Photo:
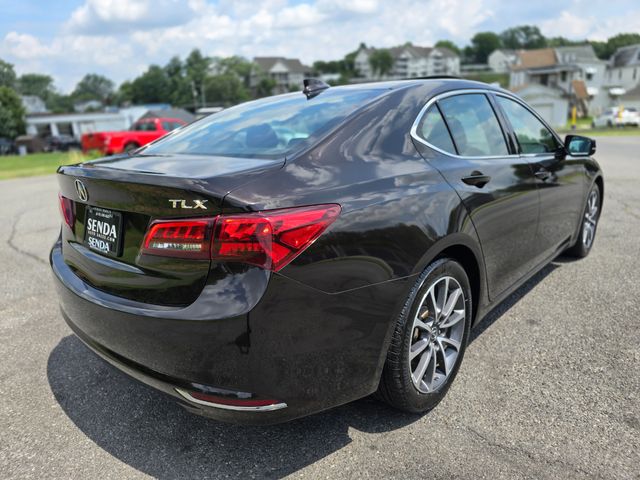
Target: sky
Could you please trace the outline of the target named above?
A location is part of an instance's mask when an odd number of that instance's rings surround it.
[[[163,65],[174,55],[186,56],[195,47],[210,56],[279,56],[296,57],[309,64],[316,60],[339,59],[363,42],[376,47],[388,47],[408,42],[427,47],[440,39],[449,39],[463,47],[477,31],[501,31],[510,27],[525,24],[537,25],[546,36],[564,36],[568,38],[602,40],[621,32],[640,32],[640,1],[636,0],[348,0],[0,0],[0,58],[14,64],[17,73],[43,73],[51,75],[59,91],[69,93],[86,72],[103,74],[118,83],[136,77],[151,64]]]

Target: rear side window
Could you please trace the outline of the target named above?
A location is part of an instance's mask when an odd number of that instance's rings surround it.
[[[496,116],[486,96],[482,94],[462,94],[440,99],[438,103],[453,137],[459,155],[466,156],[499,156],[508,155],[507,145],[503,133]]]
[[[155,122],[152,122],[146,121],[144,122],[139,122],[133,125],[132,130],[135,131],[156,131],[156,126]]]
[[[512,126],[523,154],[529,154],[555,152],[559,146],[555,138],[549,129],[528,110],[517,102],[502,96],[497,96],[497,100],[504,111]]]
[[[294,93],[245,103],[206,117],[147,147],[145,154],[187,154],[269,158],[281,158],[311,142],[338,125],[350,114],[387,90],[380,89],[329,89],[314,97],[308,99],[301,93]]]
[[[434,104],[424,115],[421,120],[416,133],[427,142],[435,147],[436,147],[449,153],[455,154],[456,152],[450,135],[438,108]]]
[[[180,123],[171,121],[163,121],[162,123],[163,129],[167,131],[171,131],[176,129],[182,126]]]

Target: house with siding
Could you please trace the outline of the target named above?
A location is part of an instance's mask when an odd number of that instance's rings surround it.
[[[487,57],[487,63],[490,70],[497,73],[506,73],[510,72],[511,66],[515,64],[518,58],[516,50],[502,49],[496,49]]]
[[[262,77],[266,76],[275,82],[275,86],[272,93],[277,94],[289,92],[292,88],[302,89],[303,79],[312,76],[312,68],[302,64],[299,59],[294,59],[282,57],[255,57],[253,60],[255,67],[251,75],[251,87],[254,88],[258,85]]]
[[[407,44],[402,46],[394,47],[387,49],[393,59],[393,65],[391,71],[383,75],[373,71],[370,60],[372,54],[378,49],[371,47],[360,47],[354,59],[354,66],[360,81],[403,79],[437,75],[460,75],[460,57],[449,49],[441,47],[424,47]]]
[[[596,114],[609,105],[610,100],[607,94],[602,88],[607,66],[605,62],[597,58],[592,46],[585,45],[517,51],[517,62],[510,68],[510,89],[521,88],[526,85],[535,84],[558,90],[562,95],[569,99],[570,105],[575,105],[584,114]]]
[[[640,44],[618,48],[610,59],[604,82],[604,86],[613,102],[625,106],[640,107]]]

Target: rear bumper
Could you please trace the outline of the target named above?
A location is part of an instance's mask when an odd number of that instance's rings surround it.
[[[236,288],[231,292],[212,281],[193,304],[186,308],[145,306],[99,291],[82,281],[65,263],[59,242],[51,251],[51,262],[64,318],[79,338],[101,357],[138,380],[167,393],[192,412],[234,423],[261,424],[279,423],[326,409],[366,396],[376,390],[385,357],[399,299],[403,298],[413,279],[399,279],[338,294],[326,294],[274,273],[263,285],[259,300],[253,288]],[[258,398],[277,399],[278,408],[239,410],[202,404],[183,392],[208,393],[219,389],[232,392],[250,392]],[[246,285],[256,285],[255,279],[240,279]],[[269,275],[256,269],[255,275]]]

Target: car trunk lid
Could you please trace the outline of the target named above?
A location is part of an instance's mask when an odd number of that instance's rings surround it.
[[[63,250],[65,261],[81,278],[96,288],[115,295],[157,305],[186,305],[195,300],[205,285],[210,266],[210,260],[186,258],[170,258],[141,253],[145,235],[152,221],[159,219],[184,219],[211,218],[221,213],[223,200],[229,191],[283,165],[285,160],[272,160],[184,155],[186,156],[122,156],[60,168],[58,177],[61,195],[73,201],[73,217],[70,226],[63,226]]]

